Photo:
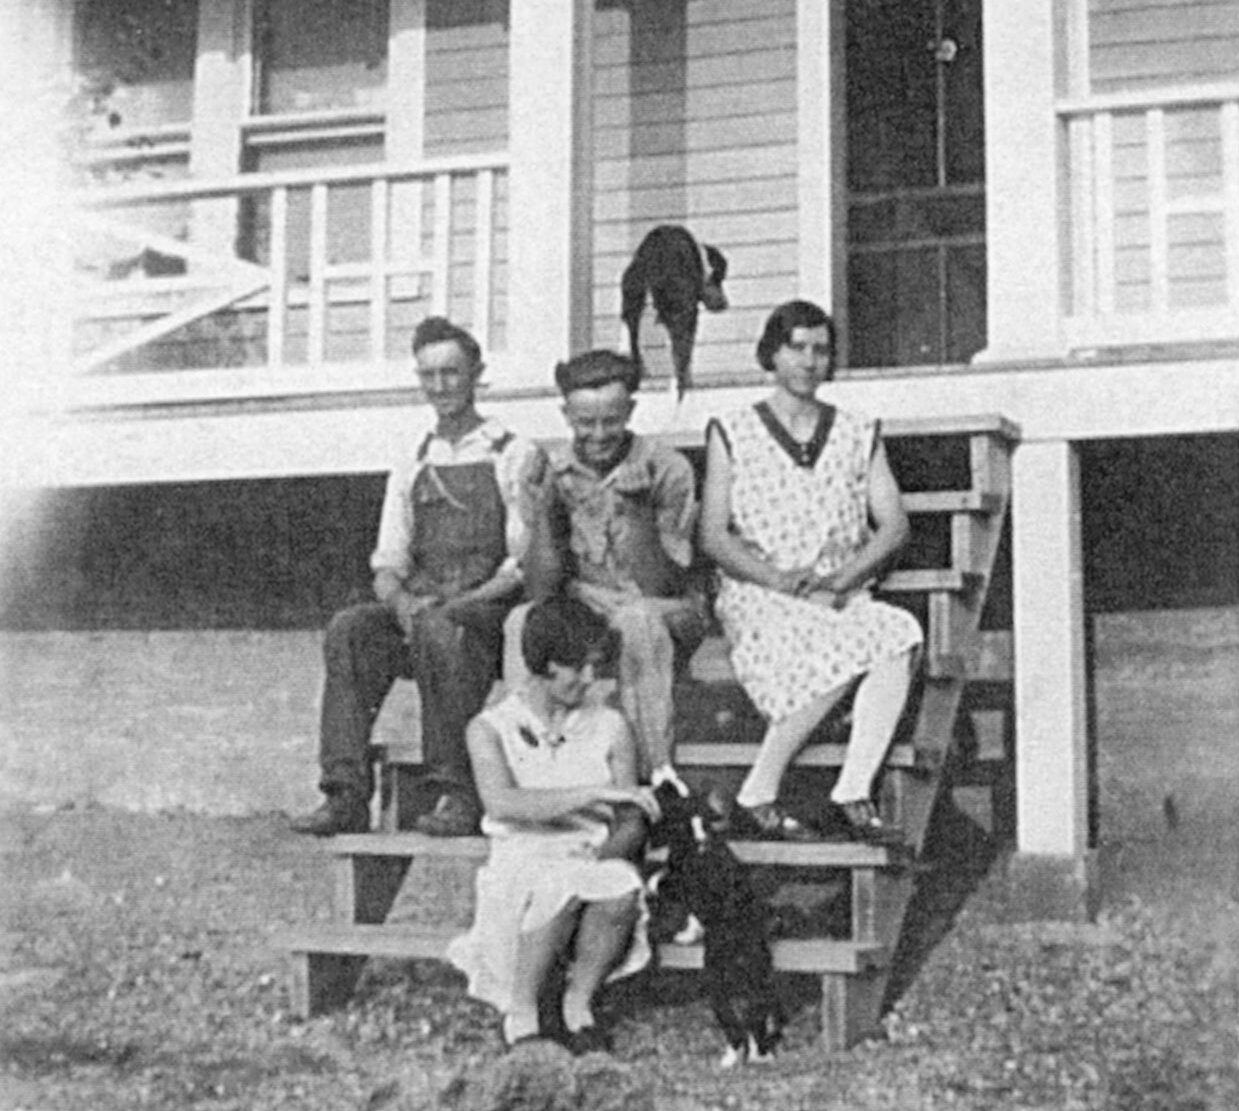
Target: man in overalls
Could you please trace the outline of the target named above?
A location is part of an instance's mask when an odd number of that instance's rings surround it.
[[[321,789],[327,799],[318,809],[292,822],[295,831],[323,836],[367,830],[374,779],[369,750],[372,727],[396,678],[414,679],[419,686],[423,759],[434,807],[416,818],[417,829],[433,835],[456,836],[475,832],[480,813],[464,739],[466,724],[482,707],[501,666],[503,621],[518,597],[522,579],[520,563],[527,541],[527,483],[543,464],[540,450],[475,409],[475,389],[483,368],[479,346],[468,332],[441,317],[430,317],[417,326],[412,343],[420,383],[436,418],[434,428],[418,440],[412,458],[389,475],[372,564],[376,600],[338,613],[327,628],[320,736]]]

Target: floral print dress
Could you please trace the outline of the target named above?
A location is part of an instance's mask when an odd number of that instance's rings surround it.
[[[869,537],[868,496],[869,466],[877,443],[878,427],[874,420],[821,404],[815,434],[803,444],[793,439],[764,402],[710,422],[721,434],[731,460],[731,527],[738,537],[783,570],[813,565],[819,575],[829,574],[848,561]],[[831,690],[868,671],[877,662],[919,645],[923,638],[918,622],[908,612],[873,598],[868,588],[855,591],[839,610],[721,574],[716,611],[730,644],[734,671],[759,711],[771,720],[781,720]]]

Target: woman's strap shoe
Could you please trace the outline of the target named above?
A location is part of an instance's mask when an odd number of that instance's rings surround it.
[[[741,839],[801,841],[805,842],[823,840],[822,835],[787,812],[778,801],[748,806],[737,802],[733,805],[727,829],[728,836]]]
[[[879,814],[873,802],[866,798],[836,804],[853,839],[875,846],[892,848],[905,846],[906,842],[904,831],[900,828],[884,821]]]

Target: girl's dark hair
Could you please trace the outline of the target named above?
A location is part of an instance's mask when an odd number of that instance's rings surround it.
[[[579,669],[589,662],[604,664],[612,661],[618,649],[619,635],[603,618],[577,599],[561,595],[555,595],[530,606],[522,631],[521,646],[523,658],[531,673],[546,678],[551,663]]]
[[[756,348],[757,361],[766,372],[774,369],[773,359],[776,352],[790,341],[794,329],[798,327],[810,328],[826,326],[829,339],[832,377],[837,340],[837,331],[833,320],[828,313],[813,302],[802,300],[791,300],[777,307],[768,318]]]

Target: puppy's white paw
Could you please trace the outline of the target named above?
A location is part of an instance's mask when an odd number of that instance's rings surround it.
[[[719,1062],[720,1069],[731,1069],[743,1063],[743,1056],[739,1050],[729,1044]]]
[[[768,1064],[773,1062],[774,1058],[773,1052],[762,1052],[754,1038],[751,1036],[749,1037],[747,1058],[748,1062],[756,1064]]]
[[[681,945],[689,945],[696,944],[703,939],[705,932],[704,924],[694,915],[690,914],[684,926],[673,938],[673,943]]]
[[[651,786],[656,789],[666,781],[672,784],[681,798],[688,798],[691,794],[690,790],[680,777],[675,768],[668,762],[654,769],[651,775]]]

